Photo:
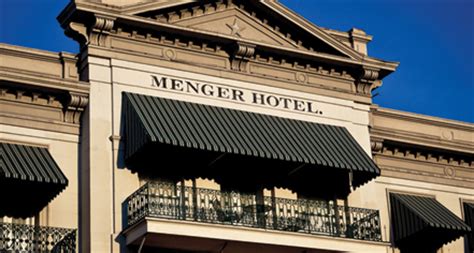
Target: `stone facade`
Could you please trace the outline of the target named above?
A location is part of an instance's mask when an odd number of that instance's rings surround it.
[[[397,69],[398,63],[381,60],[368,56],[367,44],[373,38],[357,28],[346,32],[324,29],[308,22],[276,1],[166,1],[74,0],[57,17],[66,34],[80,44],[80,54],[54,53],[0,44],[0,142],[47,147],[69,181],[69,186],[34,218],[27,221],[33,225],[65,227],[78,229],[77,252],[340,252],[397,252],[393,239],[389,193],[405,193],[433,197],[462,220],[464,202],[474,202],[474,128],[472,124],[381,108],[373,104],[371,92],[382,84],[382,79]],[[231,222],[200,222],[197,216],[192,219],[174,214],[173,218],[147,213],[136,219],[136,207],[147,201],[140,189],[151,189],[153,184],[169,187],[165,171],[175,171],[173,165],[161,163],[159,155],[146,168],[148,173],[132,170],[125,160],[125,146],[124,100],[126,92],[278,117],[345,128],[365,153],[375,161],[381,172],[377,178],[351,191],[347,197],[321,200],[327,220],[309,219],[312,227],[319,221],[331,222],[331,229],[312,234],[308,226],[262,229],[256,216],[257,225],[253,227],[241,221]],[[273,213],[300,205],[298,201],[313,200],[314,196],[305,196],[292,189],[281,189],[276,184],[272,187],[262,187],[262,196],[253,196],[257,201],[272,198],[272,210],[261,211],[262,217],[276,217]],[[173,194],[159,197],[183,201],[170,206],[192,205],[183,198],[190,188],[189,201],[198,204],[197,189],[207,188],[207,194],[224,190],[214,179],[197,177],[172,182]],[[461,238],[442,247],[442,252],[468,252],[465,240]],[[376,223],[358,226],[354,215],[376,210]],[[362,229],[375,229],[377,235],[356,236]],[[285,202],[277,208],[275,198]],[[316,173],[315,182],[325,175]],[[349,225],[356,229],[349,233]]]

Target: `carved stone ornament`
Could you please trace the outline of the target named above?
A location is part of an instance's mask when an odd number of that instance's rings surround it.
[[[456,176],[455,169],[451,167],[445,167],[444,172],[446,176],[450,178],[454,178]]]
[[[371,140],[371,145],[372,153],[377,153],[381,151],[383,147],[383,140]]]
[[[64,107],[64,121],[70,123],[79,124],[83,112],[88,104],[88,99],[87,95],[83,94],[79,94],[69,93],[69,99],[67,103]]]
[[[382,82],[382,81],[378,79],[379,77],[379,69],[364,68],[362,73],[357,83],[357,93],[368,95],[370,95],[372,90],[373,90],[381,86]]]
[[[64,30],[65,30],[65,35],[73,39],[79,43],[81,47],[85,46],[89,41],[87,32],[87,28],[83,24],[74,22],[70,22]]]
[[[114,18],[104,16],[96,15],[96,19],[94,24],[91,29],[90,35],[89,36],[89,40],[91,44],[99,46],[106,46],[106,39],[109,33],[112,29],[114,25]]]
[[[299,72],[298,71],[295,75],[296,81],[301,83],[305,83],[307,80],[308,79],[307,74]]]
[[[453,140],[454,136],[454,132],[450,130],[443,130],[441,134],[442,139],[447,140]]]
[[[255,53],[255,45],[245,43],[237,42],[235,50],[233,53],[231,62],[231,66],[232,70],[243,71],[243,72],[247,71],[247,65],[249,60]]]
[[[241,33],[246,29],[246,27],[242,25],[239,25],[237,18],[236,20],[235,18],[233,24],[226,24],[226,26],[230,29],[230,33],[233,37],[234,36],[242,37]]]
[[[90,44],[100,46],[106,46],[106,39],[113,27],[114,26],[115,18],[96,14],[94,23],[90,26],[87,26],[81,23],[71,22],[63,25],[63,27],[67,36],[72,38],[77,41],[80,45],[82,47],[90,43]]]
[[[165,58],[169,60],[175,60],[176,58],[176,54],[175,50],[171,49],[165,49],[164,54]]]

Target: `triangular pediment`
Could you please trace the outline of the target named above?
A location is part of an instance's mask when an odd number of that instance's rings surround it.
[[[251,16],[237,8],[230,8],[232,9],[227,9],[221,12],[216,12],[209,15],[205,15],[194,18],[185,19],[174,22],[175,24],[196,29],[234,36],[238,38],[266,43],[274,45],[283,46],[294,48],[298,48],[298,45],[290,39],[284,37],[277,31],[266,27]]]
[[[186,1],[169,3],[165,1],[149,4],[142,8],[130,8],[127,14],[135,15],[182,27],[191,28],[196,31],[202,31],[229,36],[254,42],[294,49],[312,51],[355,59],[362,59],[362,55],[336,39],[322,29],[308,22],[284,7],[276,1],[230,0],[216,0],[212,1]]]

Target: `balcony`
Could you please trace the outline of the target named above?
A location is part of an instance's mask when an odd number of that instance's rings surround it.
[[[134,225],[146,218],[156,218],[178,220],[190,222],[209,223],[231,226],[280,231],[345,238],[377,242],[382,242],[379,211],[367,209],[339,206],[332,201],[301,199],[288,199],[265,196],[261,200],[256,195],[234,192],[223,192],[218,190],[188,187],[165,183],[148,183],[135,192],[127,199],[128,217],[127,223],[129,227]]]
[[[7,252],[24,253],[28,252],[43,253],[65,253],[76,252],[76,230],[70,229],[51,227],[26,225],[22,224],[0,223],[0,252]]]

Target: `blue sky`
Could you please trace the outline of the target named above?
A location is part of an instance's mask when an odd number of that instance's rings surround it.
[[[361,28],[375,37],[369,45],[369,55],[386,60],[401,62],[399,69],[384,80],[383,86],[376,91],[375,103],[385,107],[457,120],[474,122],[474,0],[313,0],[279,0],[284,4],[317,25],[328,28],[346,31],[353,27]],[[68,0],[0,0],[0,42],[54,51],[78,52],[77,44],[65,36],[55,18],[66,4]]]

